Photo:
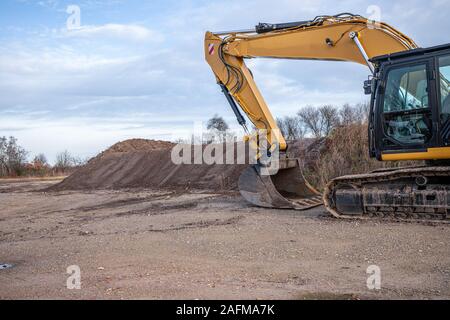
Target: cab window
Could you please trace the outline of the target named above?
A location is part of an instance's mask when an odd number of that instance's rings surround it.
[[[389,74],[387,80],[385,101],[384,108],[384,112],[393,112],[428,108],[428,88],[426,70],[426,65],[418,65],[392,70]]]
[[[427,65],[424,63],[393,69],[387,74],[383,110],[383,122],[385,135],[390,138],[390,145],[393,146],[400,144],[423,145],[431,139],[432,123],[430,118],[431,112],[429,105],[429,96],[427,72]]]

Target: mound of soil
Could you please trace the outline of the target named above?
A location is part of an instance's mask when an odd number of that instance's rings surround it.
[[[238,162],[236,150],[244,145],[241,143],[218,145],[212,145],[223,147],[227,150],[234,150],[234,164],[184,164],[178,165],[174,164],[171,158],[172,149],[177,145],[171,142],[140,139],[133,139],[119,142],[90,160],[87,164],[79,169],[59,184],[52,187],[48,191],[109,189],[139,188],[162,189],[195,189],[215,191],[229,191],[238,190],[238,179],[243,170],[248,167],[248,153],[242,155]],[[304,139],[290,143],[289,152],[292,156],[303,159],[303,165],[307,165],[311,157],[317,154],[316,150],[321,144],[316,145],[313,140]],[[190,163],[194,163],[195,150],[190,146],[192,153]],[[203,146],[201,152],[208,146]],[[249,146],[243,146],[248,150]]]
[[[143,188],[197,189],[217,191],[237,190],[238,179],[241,173],[248,165],[244,164],[216,164],[212,165],[202,164],[185,164],[177,165],[172,162],[171,156],[172,148],[176,145],[170,142],[135,139],[118,143],[89,161],[86,165],[78,170],[59,184],[51,188],[49,191],[106,189]],[[195,153],[192,152],[192,159]]]
[[[101,159],[106,156],[113,154],[121,153],[138,152],[142,151],[165,150],[173,148],[176,144],[166,141],[153,140],[141,139],[129,139],[131,140],[122,141],[115,144],[92,159],[88,162],[92,162]]]

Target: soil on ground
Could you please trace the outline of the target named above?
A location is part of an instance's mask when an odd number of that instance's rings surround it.
[[[39,191],[58,183],[58,181],[45,181],[0,181],[0,264],[12,264],[13,268],[0,271],[0,299],[274,299],[450,299],[450,226],[378,221],[343,221],[330,218],[323,208],[302,212],[256,208],[249,205],[235,192],[183,191],[140,188],[115,190]],[[81,290],[67,290],[67,268],[74,265],[79,266],[81,271]],[[381,270],[381,290],[369,290],[367,286],[367,267],[377,265]]]
[[[424,224],[374,220],[368,221],[344,221],[331,218],[322,207],[303,212],[257,208],[246,203],[236,190],[238,177],[248,164],[220,165],[175,165],[171,160],[172,143],[144,140],[129,140],[114,145],[64,180],[50,179],[0,180],[0,299],[321,299],[450,299],[450,225]],[[381,290],[370,290],[367,286],[369,266],[378,266],[381,271]],[[67,289],[68,270],[72,265],[81,269],[81,290]]]

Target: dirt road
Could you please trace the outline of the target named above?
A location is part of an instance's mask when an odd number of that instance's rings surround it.
[[[237,194],[177,193],[142,190],[115,191],[63,192],[36,192],[56,181],[0,182],[0,263],[14,264],[13,268],[0,271],[0,299],[50,299],[54,298],[75,299],[305,299],[316,298],[369,299],[450,298],[450,226],[422,225],[413,223],[340,221],[327,217],[322,207],[303,213],[279,210],[267,210],[248,206]],[[370,264],[381,267],[381,291],[372,291],[367,288],[367,268]],[[67,290],[67,266],[76,265],[81,268],[81,290]]]

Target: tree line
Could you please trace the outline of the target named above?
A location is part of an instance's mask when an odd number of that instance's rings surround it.
[[[10,138],[4,137],[0,137],[0,177],[42,176],[48,176],[65,175],[71,172],[78,167],[84,165],[86,161],[74,156],[66,150],[57,154],[55,164],[53,165],[49,164],[46,156],[42,153],[34,156],[31,161],[28,160],[29,152],[19,145],[17,139],[11,136]]]
[[[307,106],[301,109],[293,116],[287,116],[283,118],[277,118],[277,123],[282,133],[287,140],[295,140],[310,136],[314,138],[323,138],[329,136],[333,130],[339,127],[357,124],[361,125],[367,122],[368,108],[368,104],[355,104],[357,105],[344,104],[343,106],[325,105],[317,107],[311,106]]]
[[[345,104],[341,106],[330,105],[314,106],[305,106],[298,111],[292,116],[287,116],[276,119],[278,126],[286,140],[300,140],[304,138],[313,138],[318,139],[328,137],[334,129],[354,125],[363,125],[367,123],[369,108],[368,104],[357,104],[355,105]],[[223,117],[216,114],[207,121],[206,126],[207,131],[201,136],[196,136],[189,139],[180,139],[174,141],[177,143],[189,143],[208,144],[234,141],[235,133],[231,131],[229,126]]]

